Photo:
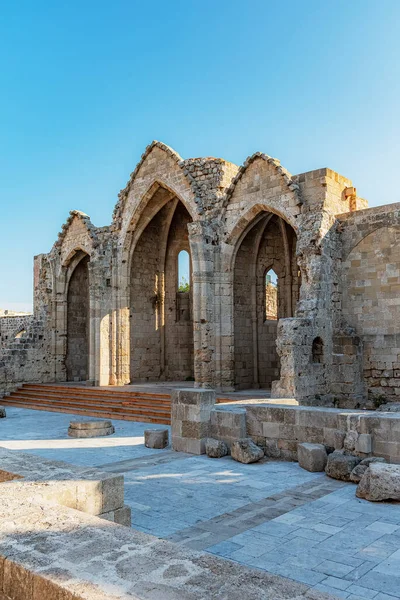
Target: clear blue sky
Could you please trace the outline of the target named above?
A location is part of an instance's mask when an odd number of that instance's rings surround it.
[[[200,1],[70,0],[66,2],[21,0],[1,3],[0,12],[0,308],[31,305],[32,255],[49,251],[71,208],[86,211],[97,226],[109,225],[119,189],[123,187],[146,145],[155,138],[165,142],[185,157],[213,155],[241,164],[249,154],[259,150],[277,157],[292,174],[327,166],[352,179],[360,194],[376,205],[399,201],[400,123],[400,0],[251,0],[206,0]]]

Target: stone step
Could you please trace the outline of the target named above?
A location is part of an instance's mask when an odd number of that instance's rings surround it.
[[[89,409],[82,407],[61,405],[61,403],[56,406],[53,404],[43,404],[28,402],[25,400],[19,400],[9,396],[1,400],[3,406],[12,406],[29,409],[53,412],[58,412],[70,414],[76,414],[94,417],[106,418],[120,420],[135,421],[170,425],[170,415],[162,414],[154,414],[153,411],[146,411],[144,415],[137,412],[118,412],[112,409],[110,410],[105,407],[98,407]]]
[[[170,400],[167,400],[149,397],[144,398],[138,397],[121,397],[117,395],[106,393],[100,396],[95,397],[77,392],[73,394],[66,394],[62,391],[58,392],[37,391],[27,390],[23,387],[18,389],[18,395],[25,398],[35,400],[39,400],[44,398],[51,399],[55,401],[61,400],[83,400],[89,403],[94,403],[105,402],[109,404],[122,405],[126,406],[139,404],[151,407],[155,406],[169,408],[171,404]]]
[[[30,390],[38,390],[45,391],[69,393],[77,391],[81,394],[96,396],[103,396],[104,394],[115,395],[121,397],[155,398],[169,400],[171,396],[166,393],[159,393],[135,391],[129,391],[117,388],[99,388],[69,385],[33,384],[25,384],[19,389]]]
[[[16,392],[6,398],[6,400],[15,401],[43,406],[52,406],[55,408],[58,406],[71,408],[75,406],[83,409],[106,410],[127,413],[133,412],[139,414],[170,415],[170,409],[161,407],[152,407],[137,405],[132,407],[124,405],[111,405],[106,402],[99,402],[89,405],[89,407],[86,399],[71,401],[68,399],[60,399],[56,401],[47,398],[31,399],[21,396]]]

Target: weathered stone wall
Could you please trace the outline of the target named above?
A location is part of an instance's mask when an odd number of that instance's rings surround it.
[[[6,346],[10,342],[14,340],[16,336],[20,336],[26,331],[33,319],[33,316],[30,314],[18,315],[13,315],[5,314],[4,316],[0,314],[0,347]]]
[[[397,296],[399,255],[398,251],[399,205],[365,210],[366,202],[358,196],[352,182],[327,168],[292,176],[277,160],[257,152],[239,168],[223,160],[210,157],[183,160],[177,153],[158,141],[150,145],[119,196],[111,227],[95,228],[86,214],[73,210],[50,253],[35,258],[34,318],[43,330],[30,338],[31,347],[7,346],[0,356],[0,382],[67,380],[68,314],[74,270],[84,254],[90,257],[88,276],[89,297],[88,360],[85,376],[93,383],[120,385],[139,379],[195,379],[196,386],[231,390],[235,387],[271,386],[274,394],[281,397],[295,396],[301,404],[332,405],[347,407],[368,406],[367,388],[371,404],[398,397],[400,386]],[[278,321],[265,318],[265,270],[272,267],[278,276]],[[191,253],[191,292],[177,293],[177,255],[183,249]],[[318,362],[312,357],[314,340],[322,340]]]
[[[400,399],[400,224],[400,208],[398,204],[392,207],[381,207],[349,215],[341,215],[343,246],[343,279],[346,283],[342,289],[343,316],[349,325],[354,328],[362,344],[361,358],[364,378],[372,407],[384,402]]]

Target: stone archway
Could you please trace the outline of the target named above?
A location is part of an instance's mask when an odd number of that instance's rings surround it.
[[[176,197],[165,200],[165,190],[160,189],[158,193],[161,208],[146,226],[135,245],[131,260],[130,283],[130,381],[181,380],[194,379],[193,321],[191,278],[191,271],[188,275],[188,290],[179,291],[178,258],[182,249],[190,253],[188,234],[188,225],[192,220],[185,206]],[[155,205],[155,196],[149,204]]]
[[[82,252],[83,256],[74,269],[68,283],[67,300],[67,334],[66,371],[67,381],[85,381],[89,379],[89,280],[88,265],[91,258],[86,254]]]
[[[292,227],[276,214],[265,212],[261,218],[258,214],[239,240],[234,261],[233,274],[234,314],[234,343],[235,385],[236,389],[257,388],[271,388],[271,383],[280,378],[280,366],[276,346],[279,319],[292,316],[299,296],[300,278],[295,256],[296,244],[296,235]]]

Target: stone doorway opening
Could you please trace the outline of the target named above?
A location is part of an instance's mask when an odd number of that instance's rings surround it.
[[[134,248],[131,263],[130,290],[130,364],[131,382],[156,381],[192,381],[194,376],[193,317],[192,276],[191,257],[188,233],[188,225],[192,220],[184,204],[161,186],[155,193],[146,209],[154,215],[141,234]],[[158,202],[160,207],[156,215],[154,208]]]
[[[234,263],[234,329],[235,389],[263,388],[270,389],[272,382],[280,378],[280,366],[276,346],[279,319],[293,316],[299,295],[300,277],[295,255],[296,251],[296,235],[292,227],[278,215],[266,211],[254,219],[239,240]]]
[[[67,341],[66,364],[66,373],[67,381],[85,381],[89,379],[89,279],[88,268],[90,257],[82,251],[79,251],[81,257],[77,256],[78,263],[74,269],[68,283],[67,302]]]

